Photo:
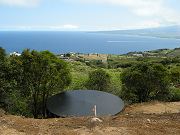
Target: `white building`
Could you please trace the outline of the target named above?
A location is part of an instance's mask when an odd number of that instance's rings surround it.
[[[16,56],[20,56],[21,54],[17,52],[12,52],[14,53],[10,53],[10,57],[12,55]]]

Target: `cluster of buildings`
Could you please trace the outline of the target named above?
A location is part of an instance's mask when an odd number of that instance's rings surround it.
[[[68,61],[77,61],[82,60],[80,61],[88,62],[93,60],[98,61],[105,63],[107,62],[108,56],[107,54],[89,53],[91,54],[76,53],[71,52],[69,53],[64,54],[60,54],[57,56],[61,59]]]

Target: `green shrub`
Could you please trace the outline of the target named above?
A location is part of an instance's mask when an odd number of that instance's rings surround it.
[[[91,72],[90,71],[88,82],[87,80],[87,85],[86,85],[88,89],[97,90],[103,91],[107,91],[109,89],[110,81],[110,76],[105,70],[101,69],[96,69],[98,70],[95,70]]]
[[[169,76],[168,72],[166,68],[159,64],[151,64],[145,63],[141,63],[139,64],[132,66],[134,67],[129,68],[122,73],[122,85],[123,83],[122,90],[122,95],[124,98],[125,99],[132,102],[145,102],[151,100],[168,100],[170,95],[169,88],[170,85]]]
[[[180,88],[171,88],[171,100],[172,102],[176,101],[180,101]]]

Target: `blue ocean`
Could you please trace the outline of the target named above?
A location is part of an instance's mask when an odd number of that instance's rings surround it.
[[[143,51],[159,49],[168,48],[170,49],[180,47],[180,39],[169,39],[163,38],[147,37],[127,35],[109,34],[98,33],[86,32],[61,32],[53,31],[55,32],[46,31],[48,32],[43,31],[39,32],[35,31],[1,31],[0,34],[0,46],[4,48],[8,53],[16,51],[18,52],[22,52],[22,50],[27,49],[33,49],[41,51],[44,50],[48,50],[56,54],[70,52],[89,53],[93,53],[116,54],[122,54],[127,53],[133,51]]]

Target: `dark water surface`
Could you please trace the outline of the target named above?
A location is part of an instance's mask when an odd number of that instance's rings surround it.
[[[92,90],[75,90],[71,91],[65,91],[67,92],[57,94],[51,97],[47,100],[47,109],[52,113],[58,116],[87,116],[94,115],[93,109],[96,104],[97,115],[100,116],[105,116],[114,115],[120,112],[124,107],[124,102],[118,97],[109,93],[104,92],[100,91]]]

